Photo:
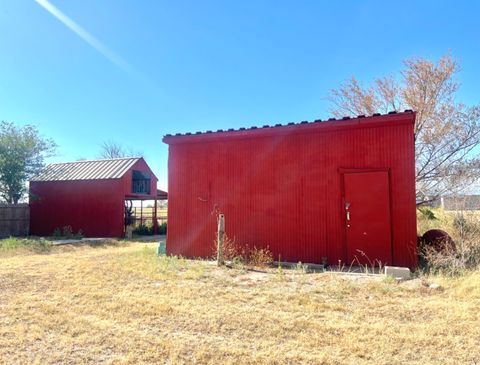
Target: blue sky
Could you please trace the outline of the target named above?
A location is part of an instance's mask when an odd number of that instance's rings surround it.
[[[163,134],[318,119],[329,117],[327,97],[330,90],[354,74],[364,83],[375,77],[396,72],[401,68],[403,59],[414,56],[435,59],[448,52],[461,62],[459,100],[471,105],[479,102],[480,67],[479,26],[480,2],[468,1],[233,1],[48,0],[108,49],[107,56],[85,41],[33,0],[0,0],[0,119],[22,124],[35,124],[45,136],[53,138],[59,144],[58,153],[51,161],[64,161],[98,157],[102,141],[115,141],[142,152],[160,180],[160,187],[167,188],[167,146],[161,142]]]

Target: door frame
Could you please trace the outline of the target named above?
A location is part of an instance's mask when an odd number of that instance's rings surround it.
[[[393,235],[394,228],[393,221],[392,198],[391,169],[388,167],[366,168],[349,168],[339,167],[338,171],[340,178],[340,186],[341,192],[340,203],[341,207],[340,212],[340,217],[342,224],[342,241],[343,245],[342,249],[345,263],[349,262],[348,261],[348,252],[347,231],[345,213],[345,174],[357,173],[380,172],[387,172],[388,184],[389,186],[388,191],[389,197],[390,227],[390,253],[392,262],[389,264],[393,266],[394,258],[393,246],[394,233]]]

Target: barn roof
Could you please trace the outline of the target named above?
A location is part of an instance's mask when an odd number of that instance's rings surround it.
[[[267,124],[260,127],[254,126],[247,128],[243,127],[238,129],[231,128],[227,130],[220,129],[216,131],[208,130],[204,132],[198,131],[194,133],[184,133],[186,134],[177,133],[174,135],[168,134],[163,137],[163,142],[169,144],[187,142],[195,142],[203,140],[210,140],[220,138],[245,137],[250,137],[271,134],[285,134],[316,129],[321,129],[323,130],[348,128],[354,126],[358,126],[377,125],[383,123],[393,124],[392,122],[398,120],[405,119],[406,115],[410,115],[410,120],[414,121],[415,115],[414,111],[408,109],[403,112],[392,111],[385,114],[376,113],[370,116],[361,115],[354,117],[347,116],[339,119],[331,118],[324,120],[318,119],[310,122],[305,121],[294,123],[269,125]]]
[[[56,181],[79,180],[119,179],[137,162],[142,158],[140,157],[131,157],[127,158],[107,159],[96,160],[80,161],[61,163],[55,163],[49,165],[38,175],[30,180],[32,181]]]

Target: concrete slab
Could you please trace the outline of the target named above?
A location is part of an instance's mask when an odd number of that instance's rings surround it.
[[[381,269],[377,267],[353,266],[345,266],[331,265],[327,267],[321,264],[306,263],[302,263],[302,265],[307,271],[312,272],[323,272],[336,273],[358,275],[374,275],[381,274]],[[274,261],[272,265],[276,267],[280,266],[284,268],[291,269],[298,268],[299,263],[287,262],[282,262]]]
[[[118,240],[115,238],[96,237],[98,238],[89,238],[73,239],[51,240],[48,241],[53,245],[80,244],[85,243],[90,244],[99,243],[112,240]],[[143,236],[133,237],[133,239],[128,241],[137,242],[161,242],[159,241],[165,242],[167,236],[163,235],[155,235],[153,236]]]
[[[306,263],[301,263],[302,267],[304,267],[306,271],[312,272],[316,272],[320,271],[321,272],[325,270],[325,269],[324,265],[320,264]],[[273,266],[277,267],[280,266],[283,268],[291,269],[295,269],[299,267],[300,263],[284,262],[273,261]]]
[[[385,276],[391,276],[395,278],[398,278],[402,280],[408,280],[411,278],[411,274],[410,269],[405,267],[401,267],[385,266]]]
[[[344,273],[349,274],[364,274],[366,275],[381,274],[380,269],[379,267],[363,266],[346,266],[330,265],[327,270],[328,271]]]
[[[166,240],[166,235],[148,235],[142,236],[134,235],[131,241],[151,242],[155,242],[164,241]]]
[[[108,238],[84,238],[80,239],[70,239],[56,240],[52,240],[50,241],[52,245],[63,245],[68,244],[87,243],[98,243],[103,242],[107,240],[111,240]]]

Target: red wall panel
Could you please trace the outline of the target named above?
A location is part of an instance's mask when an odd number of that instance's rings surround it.
[[[325,256],[332,265],[346,260],[344,214],[342,200],[342,169],[386,168],[390,175],[393,250],[393,264],[412,267],[416,266],[415,174],[413,128],[415,113],[397,114],[341,121],[321,122],[252,130],[165,137],[164,141],[169,144],[169,199],[167,253],[192,257],[207,257],[211,255],[215,236],[217,211],[225,214],[227,235],[241,243],[259,247],[268,246],[277,260],[320,263]]]
[[[55,229],[70,225],[75,233],[81,229],[86,237],[123,237],[124,213],[124,198],[123,183],[121,179],[114,179],[110,180],[64,181],[30,182],[30,231],[31,235],[50,236]]]

